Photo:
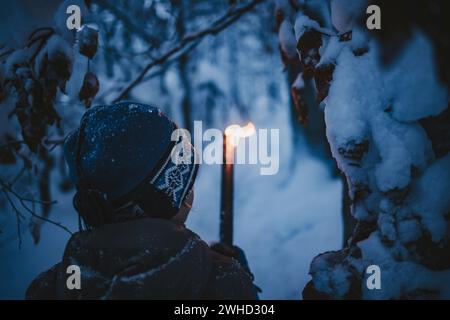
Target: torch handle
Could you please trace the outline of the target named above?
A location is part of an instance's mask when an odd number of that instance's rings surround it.
[[[229,145],[227,147],[226,135],[224,135],[223,140],[223,156],[222,175],[221,198],[220,228],[220,242],[230,246],[233,244],[233,174],[234,168],[233,168],[234,148]]]

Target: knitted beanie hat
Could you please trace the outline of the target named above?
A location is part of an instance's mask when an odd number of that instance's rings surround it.
[[[97,106],[88,110],[83,116],[79,127],[67,137],[64,146],[64,152],[71,179],[77,187],[77,193],[74,198],[74,205],[80,213],[88,224],[94,226],[114,220],[114,211],[138,203],[157,201],[167,203],[168,209],[157,213],[158,217],[171,218],[181,206],[192,186],[198,169],[196,162],[196,151],[189,141],[183,140],[173,141],[172,134],[177,127],[173,122],[156,107],[132,102],[122,102],[112,105]],[[172,161],[179,156],[183,156],[183,152],[188,152],[189,161]]]

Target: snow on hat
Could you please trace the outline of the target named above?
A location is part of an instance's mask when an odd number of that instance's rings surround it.
[[[177,164],[172,161],[171,153],[181,148],[175,148],[176,142],[171,140],[172,133],[177,127],[171,120],[156,107],[132,102],[122,102],[117,104],[93,107],[86,112],[81,121],[80,126],[67,137],[64,146],[65,159],[68,165],[71,179],[78,189],[84,188],[93,189],[101,193],[108,202],[114,203],[114,207],[122,206],[150,186],[166,195],[174,209],[180,208],[187,193],[192,187],[198,167],[195,161],[196,152],[193,146],[183,139],[184,145],[191,149],[191,162]]]

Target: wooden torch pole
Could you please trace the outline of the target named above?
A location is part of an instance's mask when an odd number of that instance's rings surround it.
[[[221,203],[220,226],[220,242],[230,246],[233,244],[233,192],[234,150],[234,146],[227,142],[227,137],[224,132],[223,139],[223,161],[222,170]]]

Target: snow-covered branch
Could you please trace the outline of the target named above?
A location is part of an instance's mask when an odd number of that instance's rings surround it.
[[[205,37],[209,35],[216,35],[235,22],[242,16],[253,9],[258,4],[262,2],[262,0],[254,0],[246,5],[239,7],[232,6],[228,12],[213,22],[208,27],[196,32],[187,34],[182,38],[178,44],[166,51],[158,57],[155,58],[143,68],[139,74],[127,85],[113,101],[114,102],[120,101],[128,95],[134,87],[142,81],[149,70],[158,65],[161,65],[169,59],[176,55],[181,56],[186,48],[191,44],[200,41]]]

